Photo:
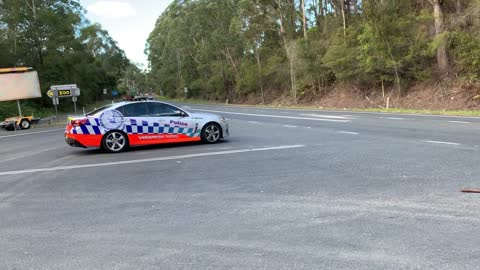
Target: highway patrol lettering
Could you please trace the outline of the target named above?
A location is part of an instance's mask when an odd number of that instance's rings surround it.
[[[178,139],[179,137],[178,135],[174,135],[167,134],[163,135],[144,135],[137,137],[141,140],[154,140],[171,139]]]

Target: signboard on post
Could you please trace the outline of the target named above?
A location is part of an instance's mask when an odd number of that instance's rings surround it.
[[[77,86],[76,84],[68,84],[66,85],[54,85],[50,87],[50,89],[47,93],[47,94],[51,99],[52,97],[53,105],[54,103],[56,114],[57,112],[57,105],[59,105],[59,98],[70,97],[72,97],[72,100],[74,104],[74,109],[76,113],[76,107],[77,97],[80,96],[80,90]]]
[[[13,68],[11,69],[3,69],[0,73],[0,83],[1,87],[0,96],[0,101],[9,101],[25,99],[36,98],[41,97],[41,93],[38,75],[36,71],[30,71],[30,69],[26,69],[22,73],[17,70],[23,71],[19,68],[15,69]],[[9,72],[7,71],[12,70]]]
[[[16,100],[18,108],[19,116],[22,116],[22,113],[20,103],[20,99],[25,99],[41,97],[41,91],[37,72],[32,70],[32,68],[28,67],[20,67],[18,68],[4,68],[0,69],[0,101],[5,101]]]

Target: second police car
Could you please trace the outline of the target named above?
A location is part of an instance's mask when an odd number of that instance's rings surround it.
[[[72,118],[67,125],[65,135],[67,144],[76,147],[99,147],[108,152],[122,152],[130,146],[136,146],[168,143],[201,141],[207,143],[215,143],[229,135],[229,126],[225,119],[219,115],[192,113],[188,112],[168,103],[153,101],[142,101],[140,102],[122,102],[108,105],[93,111],[82,117]]]

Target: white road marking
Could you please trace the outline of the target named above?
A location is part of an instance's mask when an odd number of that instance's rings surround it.
[[[277,115],[257,114],[245,113],[233,112],[221,111],[213,110],[195,109],[195,111],[200,111],[217,113],[230,114],[236,115],[253,116],[259,117],[278,118],[288,119],[305,120],[321,121],[332,122],[337,122],[344,123],[351,122],[351,120],[343,120],[331,119],[311,118],[303,117],[283,116]]]
[[[274,111],[278,111],[279,113],[296,112],[306,112],[306,111],[314,113],[314,112],[333,113],[340,113],[344,114],[346,113],[358,115],[366,114],[367,115],[385,115],[417,117],[417,116],[422,117],[454,118],[461,119],[480,119],[480,116],[465,116],[451,115],[429,114],[403,113],[383,112],[369,112],[346,110],[347,109],[341,110],[333,110],[311,109],[303,108],[305,109],[282,108],[274,108],[264,107],[262,108],[265,112],[267,110]],[[251,106],[239,106],[231,105],[231,107],[221,106],[227,109],[239,107],[253,107]],[[200,106],[202,105],[197,105]]]
[[[259,122],[255,121],[248,121],[248,123],[257,124],[259,124]]]
[[[116,166],[120,165],[141,163],[150,162],[163,161],[183,159],[199,157],[212,156],[234,154],[265,151],[280,150],[288,149],[301,148],[305,147],[305,145],[283,145],[285,146],[280,146],[260,148],[256,148],[233,150],[228,151],[208,152],[203,153],[191,154],[172,156],[152,158],[132,160],[119,161],[113,162],[97,163],[77,165],[63,166],[45,168],[8,171],[0,172],[0,176],[13,175],[42,172],[68,170],[99,167]]]
[[[206,150],[224,150],[231,149],[234,147],[208,147],[210,148],[206,148]]]
[[[424,141],[428,143],[439,144],[451,145],[455,145],[457,146],[461,144],[459,143],[450,142],[440,141],[434,141],[426,140],[428,141]]]
[[[466,124],[470,124],[470,122],[462,121],[447,121],[450,123]]]
[[[343,134],[357,135],[360,133],[353,132],[343,131],[339,131],[337,132]]]
[[[299,115],[306,116],[322,118],[339,119],[349,119],[348,117],[342,116],[323,115],[319,114],[301,114]]]
[[[297,126],[291,125],[283,125],[283,127],[293,128],[297,128]]]
[[[13,137],[22,136],[30,135],[35,134],[46,133],[58,131],[63,130],[64,132],[65,128],[61,129],[48,130],[35,132],[25,133],[14,134],[10,135],[0,136],[0,139],[3,138]]]
[[[313,127],[306,127],[307,129],[311,129]]]
[[[381,119],[396,120],[405,120],[405,118],[393,117],[380,117]]]

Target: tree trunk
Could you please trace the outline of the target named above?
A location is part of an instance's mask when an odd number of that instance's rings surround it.
[[[262,68],[260,58],[260,53],[257,48],[255,51],[255,58],[256,58],[259,75],[260,86],[261,96],[261,103],[264,104],[265,104],[265,96],[264,94],[263,83]]]
[[[225,97],[228,101],[229,95],[229,85],[227,79],[226,73],[225,70],[225,66],[223,57],[221,57],[222,70],[222,74],[224,83],[225,95]]]
[[[292,89],[291,89],[294,94],[295,102],[296,104],[296,95],[295,82],[294,65],[292,57],[293,55],[289,47],[292,44],[288,44],[287,38],[287,34],[285,26],[285,16],[280,6],[279,11],[279,15],[280,31],[280,35],[282,39],[282,42],[286,52],[287,58],[289,62],[290,68],[290,77],[291,81]],[[277,3],[279,3],[279,0],[277,0]]]
[[[322,0],[315,0],[313,3],[313,9],[315,20],[316,26],[319,31],[320,29],[321,24],[319,14],[320,6],[319,2]]]
[[[437,38],[443,34],[445,29],[444,24],[444,18],[442,6],[443,2],[442,0],[430,0],[434,8],[435,30]],[[438,66],[441,71],[446,71],[448,68],[448,58],[446,46],[444,38],[443,37],[437,49],[437,58]]]
[[[306,16],[305,4],[305,0],[301,0],[302,17],[303,26],[303,30],[304,38],[307,39],[307,35]]]
[[[295,64],[296,60],[295,57],[296,49],[294,43],[296,41],[291,41],[291,43],[286,45],[286,48],[287,58],[289,62],[290,69],[291,89],[293,94],[294,104],[295,106],[297,103],[297,90],[296,85]]]
[[[456,14],[459,15],[463,12],[463,9],[461,0],[457,0],[456,3]]]
[[[343,28],[344,42],[345,47],[347,46],[346,41],[346,23],[345,6],[345,1],[343,0],[341,0],[341,11],[343,24]]]
[[[320,0],[321,4],[320,5],[321,15],[323,19],[323,28],[322,30],[324,35],[327,35],[328,29],[327,30],[328,24],[327,15],[328,13],[326,9],[326,2],[324,5],[323,0]]]

